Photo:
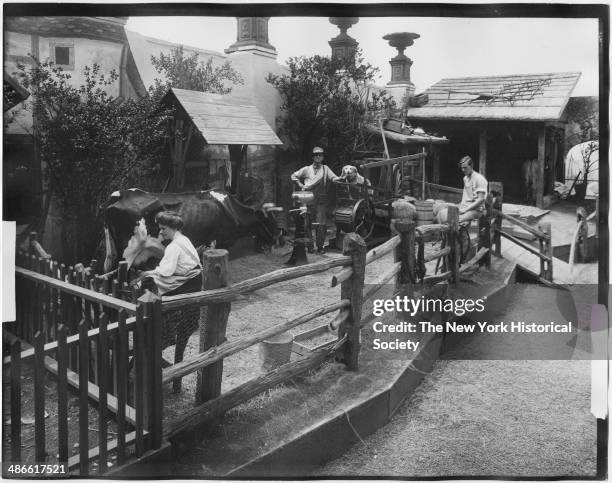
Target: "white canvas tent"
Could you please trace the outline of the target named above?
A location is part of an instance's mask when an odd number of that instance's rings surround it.
[[[569,150],[565,160],[565,184],[571,186],[578,175],[577,182],[582,182],[584,178],[585,164],[588,164],[587,189],[586,196],[597,196],[599,191],[599,145],[598,141],[588,141],[574,146]]]

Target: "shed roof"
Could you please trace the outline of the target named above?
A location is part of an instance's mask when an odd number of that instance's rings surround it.
[[[558,121],[581,74],[575,71],[574,73],[555,73],[455,78],[442,79],[424,92],[428,97],[428,102],[421,107],[411,108],[406,116],[410,119],[486,120],[545,121]]]
[[[200,132],[208,144],[224,145],[229,144],[264,145],[282,145],[281,141],[274,132],[250,100],[231,96],[173,88],[168,91],[162,102],[170,102],[175,99]]]

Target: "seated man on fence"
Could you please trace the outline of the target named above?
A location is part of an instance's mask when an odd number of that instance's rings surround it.
[[[459,161],[459,166],[464,175],[463,180],[464,184],[461,203],[458,205],[459,209],[459,219],[460,223],[467,222],[477,219],[484,213],[486,196],[488,191],[488,183],[484,176],[474,170],[473,166],[473,162],[470,156],[465,156]],[[447,214],[448,210],[444,206],[440,206],[439,210],[436,216],[437,223],[446,223],[448,218]]]

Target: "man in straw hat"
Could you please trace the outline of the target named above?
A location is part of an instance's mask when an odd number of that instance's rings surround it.
[[[312,150],[313,163],[298,170],[291,175],[291,180],[296,183],[301,190],[308,191],[312,191],[314,196],[314,204],[309,207],[312,215],[317,223],[316,236],[317,252],[322,254],[326,252],[324,247],[327,227],[327,201],[329,185],[339,179],[328,166],[323,164],[324,154],[323,148],[316,146]],[[312,252],[312,242],[310,242],[309,251]],[[308,233],[310,241],[312,239],[312,234]]]

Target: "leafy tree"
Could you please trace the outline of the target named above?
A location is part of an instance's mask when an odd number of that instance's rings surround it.
[[[31,103],[26,108],[31,109],[36,128],[33,133],[37,141],[45,178],[49,191],[48,198],[55,197],[62,211],[63,229],[62,245],[66,262],[81,261],[91,257],[102,234],[102,205],[112,191],[127,188],[137,183],[142,187],[142,177],[152,177],[166,154],[166,143],[170,110],[160,109],[150,96],[137,100],[130,99],[123,101],[108,94],[108,89],[119,77],[114,70],[104,76],[96,64],[84,68],[84,84],[77,87],[70,83],[70,74],[48,62],[41,63],[35,60],[34,67],[18,66],[21,84],[33,94]]]
[[[158,73],[164,74],[165,80],[157,78],[154,85],[148,90],[151,98],[158,101],[172,87],[196,91],[229,94],[235,84],[243,84],[243,77],[227,61],[220,65],[214,65],[212,57],[205,62],[199,60],[199,55],[196,51],[186,57],[183,46],[179,46],[171,50],[169,56],[161,53],[159,57],[151,56],[151,61]],[[173,136],[169,141],[171,148],[169,152],[172,163],[175,167],[171,188],[183,188],[185,175],[185,158],[196,133],[196,129],[191,122],[183,123],[174,121],[172,128]],[[182,147],[178,149],[172,148],[173,142],[178,144]],[[234,165],[235,172],[239,171],[239,167]]]
[[[599,150],[599,114],[598,107],[596,102],[590,102],[586,99],[577,98],[570,100],[566,108],[566,113],[568,120],[574,126],[567,140],[569,146],[580,145],[579,152],[580,159],[582,162],[582,176],[579,181],[586,187],[590,174],[598,170],[598,157],[593,154]]]
[[[172,50],[168,55],[161,53],[159,57],[151,56],[151,62],[158,73],[164,74],[165,80],[155,78],[155,84],[150,92],[155,96],[165,93],[169,87],[173,87],[190,90],[223,94],[231,93],[233,85],[245,83],[242,77],[232,66],[229,60],[220,65],[214,65],[212,56],[205,62],[199,60],[199,55],[196,51],[186,57],[182,44]]]
[[[338,59],[317,55],[310,57],[298,57],[290,58],[288,64],[289,74],[268,76],[266,80],[280,92],[283,101],[281,108],[284,114],[280,122],[279,133],[287,139],[302,161],[309,160],[312,147],[320,144],[326,148],[326,156],[332,167],[337,168],[351,160],[360,135],[361,128],[368,112],[391,106],[393,101],[382,91],[378,93],[371,93],[370,88],[378,69],[364,61],[359,50],[355,56],[347,59]]]

